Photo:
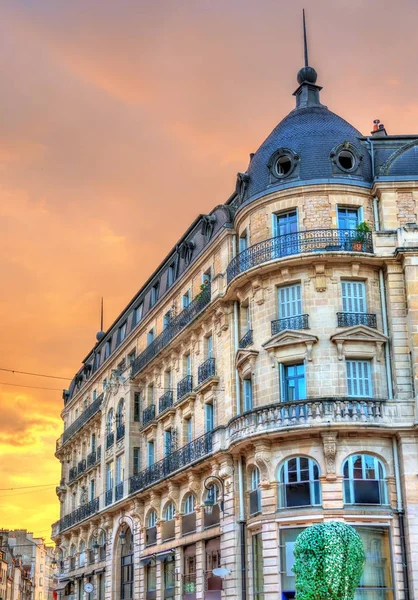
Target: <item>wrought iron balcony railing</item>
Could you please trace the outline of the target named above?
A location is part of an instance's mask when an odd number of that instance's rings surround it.
[[[159,414],[168,408],[169,408],[173,406],[173,390],[169,390],[163,394],[159,399]]]
[[[105,506],[107,506],[113,503],[113,488],[106,490],[105,495]]]
[[[203,436],[176,450],[158,462],[142,471],[136,475],[131,476],[129,482],[129,494],[140,490],[161,480],[178,470],[185,467],[209,454],[212,450],[212,431]]]
[[[193,376],[189,375],[185,377],[177,384],[177,400],[181,399],[189,393],[191,393],[193,389]]]
[[[82,460],[78,462],[77,471],[77,473],[78,475],[86,471],[86,459],[82,459]]]
[[[106,438],[106,450],[113,446],[115,438],[115,434],[114,431],[111,431],[107,433]]]
[[[65,429],[62,435],[61,440],[61,446],[67,442],[77,431],[99,411],[103,400],[103,393],[95,399],[74,422]],[[59,439],[57,445],[57,450],[60,448]]]
[[[309,314],[299,315],[275,320],[271,322],[271,334],[274,335],[284,330],[289,329],[297,330],[309,328],[308,321]]]
[[[124,486],[123,482],[121,482],[115,486],[115,501],[117,501],[123,498]]]
[[[118,441],[124,437],[125,435],[125,425],[126,424],[122,423],[118,425],[116,429],[116,440]]]
[[[99,498],[95,498],[95,499],[81,506],[73,511],[68,515],[64,516],[58,523],[59,533],[66,529],[76,524],[94,514],[99,510]]]
[[[273,260],[303,253],[322,252],[360,252],[373,253],[372,233],[346,229],[318,229],[306,231],[291,233],[271,238],[250,247],[238,254],[230,263],[227,269],[227,280],[228,284],[238,275],[256,266]]]
[[[215,377],[215,358],[209,358],[198,367],[198,385],[202,384],[205,381],[211,377]]]
[[[170,323],[156,339],[133,361],[131,369],[131,377],[133,377],[140,371],[187,326],[192,322],[209,303],[211,296],[210,285],[207,285],[189,305],[173,319]]]
[[[87,468],[89,468],[93,466],[99,462],[101,458],[101,447],[100,445],[97,449],[90,452],[88,456],[87,457]]]
[[[251,329],[246,332],[246,334],[240,339],[239,343],[239,347],[240,349],[244,349],[249,346],[253,344],[253,330]]]
[[[142,424],[145,425],[151,421],[155,419],[156,412],[154,403],[153,405],[152,403],[151,405],[144,409],[142,415]]]
[[[359,325],[365,325],[371,328],[377,328],[377,323],[376,314],[364,313],[337,312],[337,327],[349,327]]]

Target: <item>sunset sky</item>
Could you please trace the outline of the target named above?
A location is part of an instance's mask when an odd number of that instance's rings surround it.
[[[382,119],[389,133],[418,133],[418,79],[416,75],[418,48],[418,2],[414,0],[251,0],[2,0],[0,8],[0,368],[71,377],[94,343],[99,324],[100,296],[105,297],[105,326],[110,324],[196,216],[225,201],[234,189],[236,172],[246,170],[249,155],[293,107],[297,73],[302,64],[301,8],[307,9],[310,62],[318,71],[323,103],[367,134],[375,118]],[[35,533],[49,538],[50,524],[60,516],[55,486],[59,479],[59,462],[54,458],[55,440],[61,434],[61,391],[67,380],[45,379],[0,371],[0,527],[26,527]],[[44,484],[42,490],[11,489]],[[24,386],[54,388],[47,391]]]

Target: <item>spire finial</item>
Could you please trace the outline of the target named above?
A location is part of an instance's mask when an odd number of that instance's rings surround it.
[[[306,28],[305,13],[305,9],[303,9],[303,24],[304,44],[304,51],[305,67],[309,67],[308,56],[308,50],[307,41]]]
[[[96,338],[97,341],[100,341],[104,336],[105,335],[103,330],[104,322],[104,314],[103,301],[103,297],[101,297],[100,317],[100,331],[97,333]]]

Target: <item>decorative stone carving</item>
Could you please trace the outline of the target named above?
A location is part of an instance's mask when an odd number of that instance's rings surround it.
[[[255,370],[255,363],[259,352],[255,350],[243,349],[239,349],[236,355],[235,364],[241,379],[244,379],[246,376],[253,375]]]
[[[256,464],[260,471],[261,475],[261,479],[265,482],[270,482],[270,477],[269,472],[271,465],[271,456],[270,452],[271,446],[269,443],[264,442],[256,443],[255,449],[254,458]]]
[[[358,263],[352,263],[351,268],[351,272],[353,277],[357,277],[359,276],[360,264]]]
[[[337,478],[336,471],[336,467],[335,463],[337,448],[337,438],[338,434],[335,432],[326,432],[321,434],[322,438],[326,469],[326,478],[330,480],[334,480]]]
[[[330,340],[336,344],[339,360],[343,360],[344,357],[355,357],[362,356],[369,358],[376,356],[377,361],[381,362],[383,353],[383,345],[388,341],[388,337],[377,331],[364,325],[355,326],[347,328],[342,332],[330,336]]]
[[[315,283],[316,291],[321,292],[325,291],[326,289],[326,281],[325,264],[323,263],[319,263],[314,265],[315,273]]]
[[[254,302],[259,305],[262,305],[264,302],[264,290],[261,279],[259,278],[255,278],[252,282],[252,290]]]
[[[179,495],[179,486],[173,483],[174,482],[169,482],[168,487],[168,499],[176,504],[178,503]]]
[[[312,353],[313,345],[318,342],[318,337],[314,335],[306,333],[301,330],[286,330],[275,335],[267,342],[263,346],[267,351],[273,353],[273,354],[279,362],[289,355],[289,358],[295,358],[298,354],[304,356],[308,361],[312,361]],[[297,351],[297,348],[291,349],[298,346],[301,350]]]

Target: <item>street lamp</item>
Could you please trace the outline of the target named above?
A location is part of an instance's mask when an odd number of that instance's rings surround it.
[[[206,499],[204,502],[204,507],[206,514],[210,515],[216,502],[215,493],[214,488],[215,488],[214,484],[207,483],[214,480],[215,480],[219,483],[222,493],[222,499],[218,502],[220,510],[223,515],[224,511],[224,484],[221,478],[215,475],[211,475],[204,480],[204,487],[208,492]]]
[[[102,527],[98,527],[94,530],[93,530],[92,534],[95,540],[92,546],[93,551],[96,553],[98,552],[101,546],[98,542],[98,538],[100,530],[104,535],[105,544],[106,542],[106,532]]]
[[[129,519],[131,521],[132,525],[132,544],[134,541],[134,534],[136,530],[136,524],[134,520],[131,516],[127,515],[122,515],[119,520],[119,525],[123,525],[125,523],[125,519]],[[126,533],[122,528],[119,534],[119,543],[123,546],[125,545],[126,541]]]

